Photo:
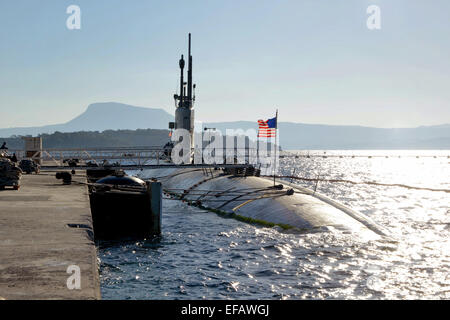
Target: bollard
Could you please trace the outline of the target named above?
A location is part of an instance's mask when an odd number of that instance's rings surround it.
[[[151,209],[151,222],[152,220],[151,226],[150,233],[156,235],[162,234],[161,233],[162,207],[162,187],[161,182],[153,182],[147,181],[147,191],[149,196]]]

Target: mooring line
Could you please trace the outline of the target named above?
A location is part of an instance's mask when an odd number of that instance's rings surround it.
[[[265,191],[265,190],[268,191],[267,188],[261,188],[256,190],[247,192],[237,196],[225,202],[220,206],[217,208],[219,209],[230,203],[235,201],[240,198],[247,195],[254,193]]]
[[[183,174],[194,172],[202,170],[203,169],[193,169],[193,170],[178,172],[164,176],[157,177],[153,177],[151,178],[159,179],[164,178],[173,177]]]
[[[212,176],[212,177],[204,179],[188,188],[189,189],[185,189],[181,197],[181,199],[183,199],[185,195],[189,194],[191,190],[192,190],[198,186],[206,182],[214,179],[218,177],[216,177]]]
[[[310,178],[290,176],[276,176],[276,178],[287,179],[292,179],[308,181],[314,182],[319,181],[325,182],[329,182],[333,183],[336,182],[356,184],[364,184],[381,186],[394,187],[400,187],[409,189],[420,190],[432,191],[439,192],[443,192],[450,193],[450,189],[426,188],[428,187],[418,187],[401,184],[390,184],[374,182],[366,181],[367,182],[362,181],[360,182],[348,180],[340,179],[324,179]],[[263,176],[266,177],[274,177],[272,176]]]
[[[274,198],[283,196],[288,194],[286,194],[285,192],[282,194],[270,196],[264,195],[256,198],[250,199],[233,208],[232,211],[234,212],[236,211],[247,204],[252,202],[258,200],[266,198]],[[241,199],[239,200],[243,200],[245,199]]]

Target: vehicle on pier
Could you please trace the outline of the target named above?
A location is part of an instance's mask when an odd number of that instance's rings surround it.
[[[20,186],[20,181],[22,174],[22,170],[13,162],[6,156],[2,156],[4,157],[0,157],[0,190],[3,190],[7,187],[11,187],[15,190],[19,190]]]

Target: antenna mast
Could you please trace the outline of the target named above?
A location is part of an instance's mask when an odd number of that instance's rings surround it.
[[[183,102],[184,90],[184,69],[185,63],[183,55],[181,55],[181,59],[179,61],[179,65],[181,70],[180,83],[180,94],[179,98],[180,102],[179,106],[182,107],[183,107]]]
[[[189,32],[189,36],[188,55],[188,93],[187,97],[190,104],[191,106],[192,104],[192,65],[191,46],[191,35]]]

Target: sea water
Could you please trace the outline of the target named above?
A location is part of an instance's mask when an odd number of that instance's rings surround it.
[[[103,243],[99,245],[101,288],[103,299],[353,299],[450,299],[450,222],[449,193],[444,192],[372,185],[360,182],[373,182],[439,189],[450,189],[450,151],[430,151],[300,151],[280,160],[279,174],[307,178],[320,178],[318,183],[293,179],[294,183],[311,188],[369,216],[390,231],[392,238],[373,241],[365,241],[338,230],[315,233],[292,234],[279,229],[247,224],[233,219],[228,219],[174,200],[165,200],[163,206],[163,224],[161,237],[149,240],[118,243]],[[320,181],[328,179],[355,181],[359,184]]]

